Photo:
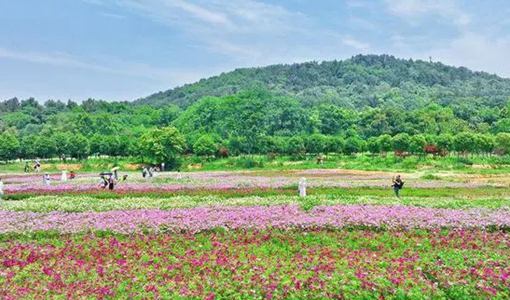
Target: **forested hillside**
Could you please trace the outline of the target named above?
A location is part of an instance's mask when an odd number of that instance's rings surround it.
[[[112,102],[90,99],[80,104],[70,101],[65,102],[50,100],[43,103],[32,99],[21,100],[14,98],[0,102],[0,160],[24,158],[67,156],[81,158],[97,154],[116,156],[152,156],[150,143],[160,135],[167,134],[179,142],[178,148],[188,152],[203,155],[251,153],[278,153],[291,154],[329,152],[351,153],[365,151],[375,152],[398,151],[421,153],[426,145],[434,145],[442,151],[489,153],[510,153],[510,80],[461,68],[456,68],[437,63],[396,59],[390,56],[357,56],[345,61],[284,65],[238,70],[143,99],[136,102]],[[156,128],[176,127],[180,133],[174,131],[156,132]]]
[[[174,104],[185,108],[204,96],[220,96],[231,95],[247,89],[260,88],[276,94],[294,97],[306,106],[313,106],[322,103],[332,104],[346,108],[352,108],[396,106],[411,109],[423,107],[432,101],[442,105],[449,105],[462,108],[468,102],[471,109],[478,106],[501,106],[507,101],[510,94],[510,80],[481,72],[473,72],[464,67],[456,68],[438,62],[434,63],[400,59],[387,55],[359,55],[344,61],[313,62],[288,65],[276,65],[265,67],[241,69],[163,92],[157,93],[144,99],[139,99],[137,103],[160,105]]]

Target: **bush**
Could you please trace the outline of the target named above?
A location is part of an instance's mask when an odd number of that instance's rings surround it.
[[[264,162],[261,160],[257,160],[253,158],[249,157],[243,157],[237,160],[236,161],[236,166],[239,167],[248,169],[255,168],[260,168],[264,167]]]

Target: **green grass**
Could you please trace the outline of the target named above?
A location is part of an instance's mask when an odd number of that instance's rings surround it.
[[[392,153],[384,156],[364,154],[348,155],[328,154],[323,165],[316,164],[315,156],[310,155],[303,159],[297,159],[287,156],[278,156],[272,159],[266,155],[254,155],[214,159],[209,159],[193,156],[183,156],[180,171],[198,171],[241,170],[297,170],[322,168],[329,169],[339,168],[361,170],[377,170],[401,172],[413,171],[417,169],[440,170],[452,170],[462,172],[478,174],[498,174],[510,172],[510,156],[487,156],[475,155],[467,157],[450,156],[444,157],[422,156],[412,156],[404,158],[395,157]],[[139,159],[123,157],[124,158],[91,158],[82,161],[68,160],[65,164],[80,166],[80,172],[97,172],[111,169],[114,166],[119,166],[125,170],[142,163]],[[17,172],[23,172],[24,162],[17,161],[7,164],[0,164],[0,173]],[[63,162],[57,159],[42,162],[44,170],[50,172],[59,171]]]

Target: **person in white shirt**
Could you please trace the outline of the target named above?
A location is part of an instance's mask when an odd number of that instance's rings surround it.
[[[43,178],[44,182],[46,185],[50,185],[51,181],[50,177],[48,173],[46,173]]]

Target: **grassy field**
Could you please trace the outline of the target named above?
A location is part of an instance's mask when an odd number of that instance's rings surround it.
[[[510,172],[510,156],[501,156],[471,155],[467,157],[452,155],[445,157],[424,156],[396,157],[392,154],[384,156],[366,154],[348,155],[328,154],[323,164],[318,165],[313,155],[298,159],[286,156],[278,156],[273,158],[265,155],[255,155],[215,159],[192,156],[181,157],[179,170],[183,172],[192,171],[215,171],[224,170],[228,171],[241,170],[285,170],[308,169],[338,169],[371,170],[406,172],[417,170],[443,171],[452,170],[470,173],[493,174]],[[54,172],[62,170],[75,170],[83,172],[98,172],[109,170],[115,166],[119,166],[124,170],[139,170],[145,163],[133,158],[114,158],[110,157],[98,158],[91,157],[87,160],[80,161],[72,160],[63,161],[56,159],[42,161],[44,171]],[[0,172],[23,172],[24,162],[17,161],[0,165]]]
[[[55,171],[50,185],[45,185],[38,175],[1,170],[6,193],[0,203],[0,299],[60,298],[107,299],[326,299],[504,299],[509,298],[510,272],[510,179],[498,169],[458,168],[449,169],[440,167],[384,171],[383,167],[376,170],[291,168],[272,169],[267,165],[257,169],[234,171],[205,171],[207,164],[202,169],[191,172],[166,172],[145,180],[138,172],[121,169],[121,174],[129,174],[128,182],[120,182],[112,192],[98,187],[98,173],[79,171],[77,179],[61,182]],[[393,193],[390,180],[397,172],[402,174],[406,183],[399,199]],[[298,197],[297,183],[302,176],[308,180],[307,197]],[[313,166],[312,161],[301,164]]]

